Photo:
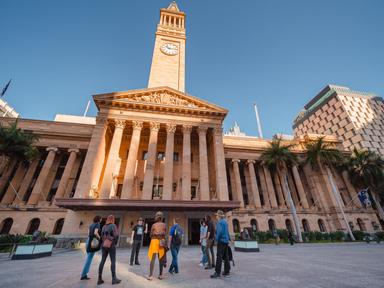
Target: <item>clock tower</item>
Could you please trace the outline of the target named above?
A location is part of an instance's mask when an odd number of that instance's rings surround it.
[[[185,25],[185,13],[180,11],[176,3],[177,2],[172,2],[167,9],[160,9],[160,20],[157,28],[155,42],[151,67],[148,85],[148,88],[163,86],[168,86],[185,93],[185,44],[186,40]]]

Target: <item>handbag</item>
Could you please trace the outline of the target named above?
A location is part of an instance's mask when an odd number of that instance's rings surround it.
[[[159,246],[163,248],[166,248],[167,247],[167,243],[165,239],[160,239],[160,241]]]
[[[103,244],[102,246],[103,248],[107,248],[108,249],[112,247],[113,241],[113,240],[108,239],[110,238],[106,238],[103,240]]]
[[[95,249],[99,248],[100,243],[99,239],[98,239],[95,237],[94,237],[91,242],[90,245],[91,249]]]

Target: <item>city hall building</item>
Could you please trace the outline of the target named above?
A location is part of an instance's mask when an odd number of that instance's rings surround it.
[[[228,110],[185,92],[185,52],[186,42],[185,15],[173,1],[168,8],[160,10],[160,20],[157,28],[152,61],[147,88],[95,95],[93,98],[98,110],[96,118],[64,115],[58,115],[54,121],[18,119],[18,127],[39,134],[38,147],[41,153],[38,158],[27,164],[11,160],[9,168],[1,172],[0,185],[0,233],[29,234],[38,229],[56,235],[61,238],[86,238],[88,226],[95,215],[115,214],[122,239],[129,236],[138,217],[143,217],[151,226],[155,211],[164,211],[166,225],[170,226],[174,217],[179,217],[186,232],[186,244],[197,244],[199,239],[199,219],[220,209],[227,212],[231,234],[244,227],[252,227],[260,231],[274,229],[294,229],[285,189],[276,173],[268,169],[260,160],[261,155],[269,145],[269,140],[246,136],[224,135],[222,126]],[[303,231],[347,230],[325,174],[313,170],[307,165],[298,165],[289,170],[288,181]],[[345,174],[333,171],[349,223],[353,228],[372,232],[381,228],[374,210],[363,208],[356,197],[356,191]],[[304,143],[320,136],[305,134],[287,142],[295,144],[294,152],[304,160]],[[343,149],[341,144],[334,136],[328,136],[324,139]],[[13,118],[1,118],[2,125],[14,122]]]

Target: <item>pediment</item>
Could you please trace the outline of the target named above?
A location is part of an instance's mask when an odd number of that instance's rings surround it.
[[[175,109],[186,111],[199,111],[208,113],[227,114],[227,110],[216,105],[179,91],[168,87],[159,87],[155,88],[152,88],[119,92],[104,94],[99,94],[94,96],[94,99],[97,106],[101,105],[122,106],[127,105],[135,107],[148,107],[161,109],[162,108],[169,108],[171,111]]]

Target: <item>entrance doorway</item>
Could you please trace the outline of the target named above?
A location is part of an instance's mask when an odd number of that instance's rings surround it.
[[[200,235],[200,219],[188,219],[188,245],[199,245]]]
[[[148,231],[145,235],[144,233],[143,242],[143,246],[149,246],[151,238],[150,240],[150,233],[152,225],[155,223],[154,218],[145,218],[145,222],[144,225],[148,224]]]

